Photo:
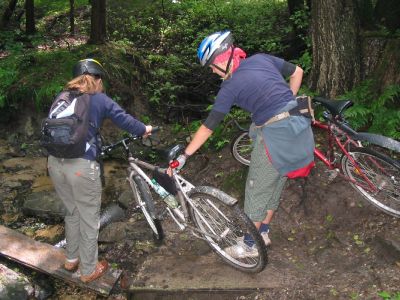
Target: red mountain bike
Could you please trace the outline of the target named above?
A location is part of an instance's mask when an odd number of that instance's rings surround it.
[[[400,218],[400,161],[372,149],[368,145],[376,145],[388,150],[400,153],[400,142],[381,135],[359,132],[351,128],[344,118],[344,111],[354,104],[349,100],[330,100],[315,96],[312,103],[322,105],[325,110],[323,114],[323,121],[313,121],[312,126],[326,132],[324,144],[318,145],[314,151],[315,157],[324,163],[329,170],[336,170],[343,177],[369,202],[384,212]],[[249,165],[252,146],[248,131],[239,126],[242,131],[232,140],[231,151],[235,159],[244,165]]]

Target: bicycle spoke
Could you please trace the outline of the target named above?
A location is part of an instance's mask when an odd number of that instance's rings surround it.
[[[343,172],[353,180],[351,183],[364,197],[374,205],[386,212],[393,215],[400,217],[400,172],[399,168],[392,164],[389,159],[383,156],[381,157],[363,148],[361,148],[356,151],[352,151],[351,154],[358,167],[357,169],[352,162],[346,157],[343,158],[342,163]],[[369,182],[366,181],[365,177],[367,177]],[[370,187],[372,183],[373,188]]]
[[[202,215],[206,220],[205,226],[214,228],[213,229],[220,238],[218,241],[214,240],[209,237],[206,237],[215,247],[221,251],[226,248],[232,246],[237,245],[238,241],[243,240],[244,235],[246,231],[242,229],[239,225],[235,224],[235,220],[234,220],[222,213],[220,209],[213,203],[208,199],[200,198],[196,198],[196,207]],[[240,265],[256,265],[258,261],[258,257],[245,257],[247,258],[236,259],[236,263]],[[204,231],[205,227],[201,226]],[[210,202],[212,204],[210,207]]]

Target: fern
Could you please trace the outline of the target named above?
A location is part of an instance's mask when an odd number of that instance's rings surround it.
[[[376,133],[391,137],[396,139],[400,139],[400,114],[399,109],[400,89],[400,85],[392,85],[385,88],[381,94],[377,94],[373,81],[367,80],[362,83],[357,87],[344,95],[341,98],[351,99],[355,104],[346,111],[345,115],[355,129],[364,129]]]
[[[345,113],[346,118],[352,121],[352,125],[356,130],[365,126],[368,124],[371,118],[372,113],[370,108],[364,106],[359,104],[355,104],[355,105],[348,109]]]
[[[394,103],[394,99],[398,96],[400,95],[400,85],[390,85],[392,86],[388,86],[379,97],[378,100],[373,103],[372,108],[375,109],[379,109],[384,106],[387,105],[391,105],[389,104]]]

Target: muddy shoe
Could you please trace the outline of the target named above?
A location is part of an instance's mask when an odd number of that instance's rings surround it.
[[[76,271],[79,265],[79,259],[77,258],[72,260],[66,259],[66,260],[64,264],[64,269],[68,271],[72,272]]]
[[[237,241],[239,242],[235,245],[225,248],[224,251],[229,255],[234,258],[239,258],[239,259],[243,258],[252,257],[257,257],[258,255],[258,251],[254,245],[251,247],[247,245],[242,241]]]
[[[88,275],[81,275],[80,279],[81,279],[82,282],[87,283],[99,278],[103,275],[104,275],[108,268],[108,262],[104,260],[103,261],[97,262],[95,270],[90,274]]]
[[[271,240],[268,235],[268,232],[261,232],[260,234],[263,239],[264,242],[266,246],[270,246],[272,244]]]

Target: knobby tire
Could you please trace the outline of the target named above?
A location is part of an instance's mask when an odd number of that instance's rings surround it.
[[[129,181],[137,206],[138,204],[145,218],[153,233],[153,237],[154,241],[158,242],[162,241],[164,236],[161,221],[156,217],[153,198],[151,194],[150,190],[144,179],[137,175],[130,178]]]
[[[267,250],[263,240],[252,221],[247,217],[237,204],[231,205],[227,205],[219,198],[218,193],[209,194],[192,190],[189,195],[198,211],[191,208],[190,211],[192,219],[197,227],[204,232],[213,232],[220,237],[220,240],[211,235],[203,234],[203,238],[207,241],[209,245],[218,255],[225,262],[229,265],[244,272],[253,273],[261,272],[265,267],[267,263]],[[236,245],[239,241],[243,241],[243,237],[245,233],[249,233],[253,237],[258,253],[256,257],[238,258],[231,257],[224,249],[228,247]],[[210,224],[212,231],[207,225],[204,220]]]

